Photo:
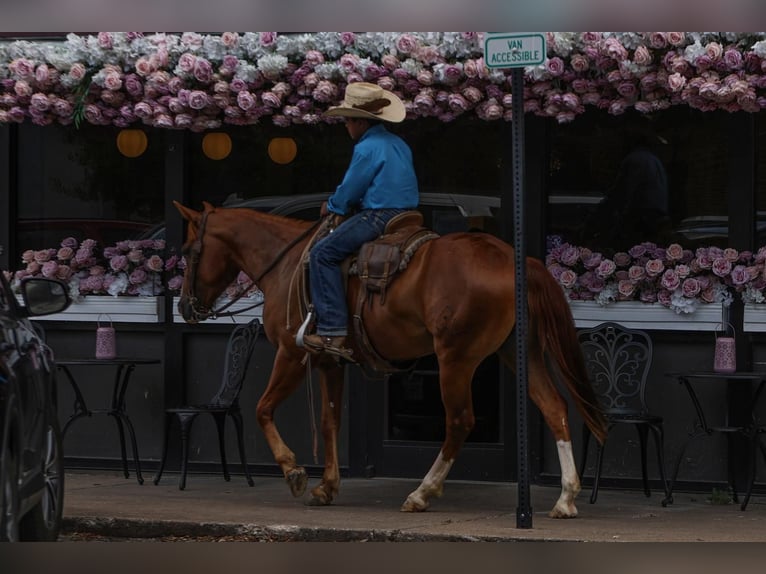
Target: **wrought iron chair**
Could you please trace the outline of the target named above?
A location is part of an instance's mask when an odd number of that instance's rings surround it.
[[[605,322],[593,328],[580,330],[578,336],[585,358],[589,376],[604,411],[608,424],[608,433],[603,445],[597,445],[597,457],[590,503],[596,503],[605,447],[614,426],[620,424],[635,425],[640,441],[643,488],[647,497],[651,495],[647,471],[647,438],[650,430],[655,444],[660,477],[666,494],[662,505],[672,502],[665,473],[664,452],[664,430],[662,417],[650,411],[646,401],[646,387],[653,349],[651,340],[647,332],[627,328],[613,322]],[[587,426],[583,425],[583,446],[580,470],[581,478],[585,471],[591,434]]]
[[[165,432],[161,462],[153,481],[156,486],[160,482],[167,456],[169,434],[174,419],[178,420],[181,433],[181,474],[178,486],[180,490],[185,489],[186,481],[190,432],[194,421],[198,415],[208,413],[214,418],[217,428],[221,463],[224,477],[226,481],[230,480],[227,464],[225,442],[225,428],[226,416],[231,417],[235,425],[241,462],[249,486],[254,484],[247,466],[243,438],[243,423],[238,400],[261,324],[258,319],[253,319],[250,323],[236,326],[232,332],[228,341],[222,382],[220,388],[207,405],[187,405],[166,409],[165,416]]]

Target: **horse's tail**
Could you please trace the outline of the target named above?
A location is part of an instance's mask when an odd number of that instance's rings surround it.
[[[535,317],[535,323],[529,327],[536,327],[536,332],[529,335],[537,337],[544,354],[554,362],[585,423],[599,442],[603,444],[607,434],[607,422],[589,379],[584,358],[577,334],[571,310],[562,289],[547,269],[538,260],[528,259],[529,278],[528,301],[530,317]]]

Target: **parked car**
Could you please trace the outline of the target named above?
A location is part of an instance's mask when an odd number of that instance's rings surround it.
[[[43,332],[30,321],[30,317],[61,312],[71,303],[66,285],[57,280],[42,278],[28,278],[20,284],[22,303],[18,301],[3,273],[0,273],[0,541],[32,540],[53,541],[57,539],[61,525],[64,493],[64,475],[62,445],[55,401],[55,366],[53,354],[45,344]]]

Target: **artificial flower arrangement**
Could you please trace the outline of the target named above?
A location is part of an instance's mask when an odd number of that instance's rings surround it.
[[[119,242],[114,245],[100,248],[95,240],[86,239],[81,242],[72,237],[63,239],[59,247],[36,250],[26,250],[22,255],[23,269],[9,275],[12,284],[16,284],[26,277],[40,276],[60,279],[69,285],[70,295],[76,300],[87,295],[109,295],[156,296],[163,293],[166,287],[171,291],[179,291],[183,280],[184,260],[173,253],[167,254],[165,240],[128,240]]]
[[[114,245],[100,248],[95,240],[85,239],[81,243],[71,236],[63,240],[58,248],[27,250],[21,256],[25,268],[15,272],[5,272],[12,286],[16,289],[23,278],[30,277],[43,277],[56,278],[68,284],[71,297],[76,301],[87,295],[133,296],[158,296],[166,292],[180,294],[186,262],[185,257],[176,255],[173,249],[167,249],[165,240],[127,240],[118,242]],[[222,299],[241,297],[255,298],[262,297],[261,292],[244,273],[240,272],[237,278],[230,284],[222,295]]]
[[[636,245],[626,252],[618,252],[610,257],[584,247],[578,247],[562,241],[556,236],[549,239],[546,266],[562,287],[570,300],[591,300],[603,306],[616,301],[640,301],[648,303],[658,303],[679,313],[693,313],[699,304],[716,303],[729,306],[737,295],[746,303],[764,303],[766,284],[766,247],[762,247],[755,253],[728,248],[702,247],[692,251],[674,243],[665,248],[649,241]]]
[[[341,101],[347,83],[363,81],[376,83],[402,97],[410,117],[434,117],[446,122],[468,113],[484,120],[512,119],[511,71],[487,67],[483,59],[484,32],[437,32],[383,33],[319,32],[311,34],[282,34],[267,32],[206,34],[132,33],[101,32],[94,36],[69,35],[61,42],[0,42],[0,123],[69,124],[82,122],[123,127],[139,123],[155,127],[204,131],[226,125],[254,125],[268,119],[277,126],[334,121],[322,117],[322,112]],[[766,107],[766,33],[703,32],[547,32],[547,57],[541,65],[525,67],[524,111],[568,123],[590,106],[618,116],[631,107],[645,114],[681,104],[705,111],[716,110],[757,112]]]

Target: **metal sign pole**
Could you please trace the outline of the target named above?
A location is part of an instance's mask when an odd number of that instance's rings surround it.
[[[516,318],[515,333],[516,355],[517,417],[517,456],[518,486],[517,528],[532,528],[532,509],[530,501],[530,490],[528,440],[528,344],[528,316],[526,262],[526,242],[524,221],[525,211],[524,200],[525,166],[524,143],[524,67],[543,64],[547,56],[546,37],[541,33],[488,33],[485,39],[484,48],[485,65],[491,68],[511,68],[512,116],[512,165],[513,173],[515,272],[515,300]]]
[[[524,170],[525,164],[524,141],[523,68],[515,68],[511,70],[512,104],[512,155],[514,208],[515,294],[516,323],[515,332],[516,356],[517,418],[518,502],[516,514],[517,528],[532,528],[533,519],[530,492],[528,441],[528,379],[527,358],[528,316],[526,271],[526,243],[524,219],[525,210],[524,193]]]

